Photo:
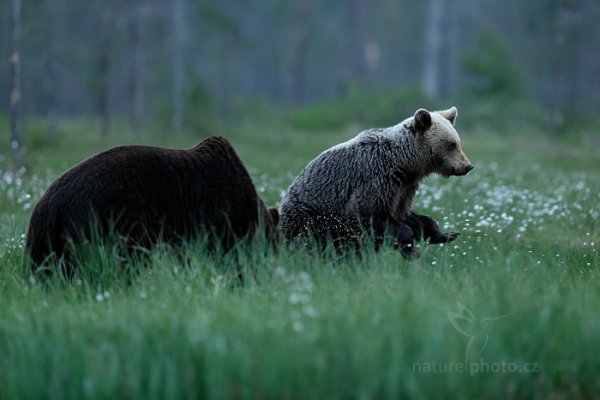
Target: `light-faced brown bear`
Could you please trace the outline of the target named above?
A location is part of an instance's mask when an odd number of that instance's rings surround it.
[[[413,116],[392,127],[366,130],[347,142],[339,144],[325,151],[309,163],[290,186],[282,202],[280,229],[287,241],[305,240],[312,238],[322,245],[332,241],[338,249],[346,247],[358,251],[366,236],[373,240],[378,249],[385,236],[392,236],[403,253],[408,256],[418,255],[414,245],[415,240],[427,240],[431,243],[442,243],[454,240],[460,234],[455,232],[445,233],[441,232],[436,221],[429,217],[415,213],[410,207],[420,182],[432,172],[446,177],[467,174],[473,167],[462,150],[459,136],[454,127],[457,116],[457,108],[453,107],[444,111],[430,112],[424,109],[417,110]]]
[[[111,233],[126,238],[129,244],[148,248],[160,241],[176,245],[202,234],[207,236],[207,244],[211,247],[220,247],[226,251],[231,248],[236,239],[245,239],[256,236],[260,228],[271,241],[277,238],[278,213],[276,209],[268,209],[257,193],[247,170],[229,142],[223,137],[210,137],[190,149],[180,150],[134,145],[115,147],[86,159],[66,172],[52,183],[36,205],[32,213],[26,239],[25,253],[34,271],[43,266],[58,262],[71,274],[73,267],[69,248],[97,232],[101,237]]]

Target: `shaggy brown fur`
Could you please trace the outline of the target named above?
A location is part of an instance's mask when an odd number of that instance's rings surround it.
[[[364,131],[353,139],[330,148],[311,161],[290,186],[282,203],[281,212],[281,230],[285,238],[291,241],[311,237],[323,244],[332,240],[338,249],[349,244],[351,248],[358,249],[366,233],[379,246],[386,235],[392,236],[406,255],[417,255],[413,245],[415,240],[428,239],[432,244],[454,240],[459,233],[441,233],[437,224],[432,218],[414,213],[411,209],[414,196],[422,179],[433,172],[443,176],[464,175],[473,168],[461,149],[458,135],[453,126],[457,115],[456,107],[443,111],[435,112],[419,109],[413,116],[392,127]]]
[[[234,239],[251,237],[261,225],[269,237],[275,237],[278,220],[277,209],[267,210],[263,202],[257,194],[247,170],[228,141],[221,137],[210,137],[189,150],[177,150],[133,145],[113,148],[86,159],[63,174],[46,191],[33,210],[26,239],[26,254],[34,270],[51,260],[61,260],[69,257],[67,243],[87,239],[96,228],[101,236],[109,233],[127,237],[130,243],[148,247],[161,240],[172,245],[194,238],[199,233],[207,233],[209,243],[227,250],[232,246]]]

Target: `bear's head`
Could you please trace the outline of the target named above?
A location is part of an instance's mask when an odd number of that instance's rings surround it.
[[[425,149],[429,152],[430,160],[430,172],[434,172],[439,174],[444,177],[465,175],[474,168],[462,150],[459,136],[454,127],[457,116],[457,108],[453,107],[447,110],[431,112],[425,109],[420,109],[416,111],[413,117],[412,126]]]

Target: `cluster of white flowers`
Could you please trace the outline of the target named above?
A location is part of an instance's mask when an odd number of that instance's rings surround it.
[[[24,247],[25,239],[25,234],[21,234],[20,236],[10,236],[5,239],[4,245],[4,249],[7,250],[19,250],[23,248]]]
[[[262,173],[258,173],[254,168],[250,168],[250,172],[253,178],[257,191],[261,197],[271,205],[271,200],[275,201],[272,205],[277,207],[280,205],[288,187],[295,177],[294,173],[290,170],[274,175],[270,175]],[[300,171],[301,167],[298,169],[293,169]]]
[[[106,300],[110,297],[110,293],[108,291],[104,291],[102,292],[98,292],[95,298],[97,302],[102,302]]]
[[[600,191],[591,189],[599,184],[594,175],[583,173],[573,173],[553,174],[539,166],[531,166],[525,171],[511,169],[506,171],[500,169],[496,163],[478,166],[477,173],[466,177],[447,180],[429,178],[422,184],[414,203],[415,209],[419,212],[441,215],[440,225],[443,230],[448,231],[456,230],[473,237],[476,243],[480,243],[488,238],[504,235],[519,239],[535,231],[542,231],[548,227],[572,227],[575,232],[586,226],[590,227],[595,226],[600,219]],[[471,246],[460,241],[449,245],[449,268],[454,266],[453,260],[460,262],[460,257],[467,257],[472,261]],[[582,241],[579,245],[590,250],[590,254],[596,252],[594,238],[588,241]],[[564,263],[560,254],[551,254],[560,264]],[[474,260],[483,266],[484,260],[477,255]],[[434,257],[430,264],[437,265],[440,261]],[[532,185],[532,176],[536,176],[536,182],[544,183]],[[541,264],[542,259],[534,259],[535,266]],[[544,258],[545,254],[536,254],[537,257]],[[494,251],[498,250],[498,246],[492,246]]]
[[[501,171],[495,163],[484,165],[478,165],[477,175],[446,181],[427,180],[422,184],[414,203],[417,210],[437,212],[444,215],[442,228],[447,230],[459,227],[469,227],[477,233],[489,231],[497,233],[513,233],[517,239],[530,230],[542,230],[545,222],[580,225],[582,220],[588,219],[596,221],[600,218],[600,209],[596,207],[583,207],[582,203],[594,204],[600,200],[600,194],[590,189],[589,176],[584,174],[551,174],[546,172],[539,166],[532,166],[528,172],[534,171],[544,185],[544,189],[530,189],[523,174],[516,171]],[[464,197],[465,202],[458,207],[461,211],[453,214],[449,206],[455,201],[457,193]]]
[[[26,169],[22,167],[14,171],[6,170],[0,174],[0,200],[6,204],[14,205],[18,208],[26,211],[32,208],[36,201],[38,200],[49,185],[51,181],[50,177],[42,178],[37,175],[29,177],[25,177]]]
[[[298,332],[303,331],[305,327],[305,322],[307,318],[314,318],[318,316],[318,310],[312,305],[312,293],[314,289],[314,285],[311,276],[307,273],[303,271],[292,273],[288,272],[284,267],[278,266],[275,270],[276,276],[284,282],[288,289],[289,294],[287,300],[292,305],[291,320],[292,328]]]

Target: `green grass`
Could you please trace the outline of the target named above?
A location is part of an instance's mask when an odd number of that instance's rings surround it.
[[[61,123],[57,145],[47,143],[41,128],[29,123],[25,171],[0,175],[0,399],[25,398],[424,398],[593,398],[600,394],[600,361],[594,352],[600,341],[600,260],[596,249],[600,244],[600,179],[596,137],[575,135],[555,143],[535,134],[462,132],[463,147],[477,168],[465,178],[427,178],[415,201],[415,209],[435,216],[446,229],[464,233],[457,241],[445,246],[421,246],[421,259],[409,262],[390,249],[378,253],[366,252],[361,259],[314,255],[284,248],[275,254],[256,249],[239,249],[221,259],[207,254],[193,243],[178,254],[160,247],[151,254],[148,269],[132,261],[133,274],[125,273],[109,247],[95,249],[73,281],[38,282],[21,270],[23,238],[31,207],[52,179],[73,163],[104,148],[120,143],[140,142],[187,148],[207,135],[171,137],[155,133],[136,139],[125,133],[97,141],[94,125],[86,122]],[[274,204],[306,162],[331,145],[351,137],[358,129],[314,133],[250,125],[222,133],[234,143],[267,203]],[[237,282],[236,265],[244,266],[245,283]]]

